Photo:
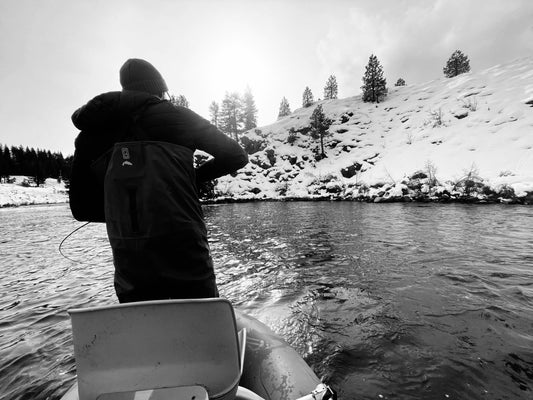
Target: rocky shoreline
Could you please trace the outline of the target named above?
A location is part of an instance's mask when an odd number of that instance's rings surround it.
[[[447,182],[443,184],[435,181],[422,172],[418,172],[398,183],[367,185],[349,183],[345,185],[334,179],[322,181],[308,187],[308,194],[303,196],[285,195],[282,191],[276,196],[261,195],[261,191],[253,190],[246,194],[232,195],[234,194],[217,195],[216,190],[209,196],[202,198],[203,204],[235,203],[261,201],[353,201],[371,203],[392,203],[405,202],[438,203],[498,204],[508,204],[533,205],[533,192],[528,192],[516,194],[514,189],[508,185],[502,185],[496,190],[491,186],[484,183],[482,179],[477,177],[461,180],[457,182]]]

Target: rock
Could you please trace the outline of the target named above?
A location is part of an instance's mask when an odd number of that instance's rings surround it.
[[[361,169],[362,168],[362,164],[355,162],[355,163],[347,167],[341,169],[341,173],[344,178],[350,178],[356,175]]]
[[[341,122],[341,123],[345,123],[349,121],[350,117],[349,115],[345,113],[346,114],[342,114],[340,118]]]
[[[527,192],[526,195],[520,198],[523,204],[529,205],[533,204],[533,192]]]
[[[256,165],[264,170],[266,170],[272,167],[271,163],[270,162],[263,153],[259,153],[255,156],[249,158],[250,163],[252,163]]]
[[[342,188],[340,184],[336,182],[330,182],[326,184],[325,190],[329,193],[333,193],[337,194],[342,192]]]
[[[415,179],[421,180],[419,179],[424,179],[428,178],[427,174],[425,172],[421,171],[417,171],[409,178],[412,180],[417,180]]]
[[[276,158],[275,153],[273,149],[267,149],[265,152],[267,157],[270,162],[271,166],[273,166],[276,162]]]
[[[246,136],[241,136],[240,141],[243,146],[243,147],[247,154],[253,154],[263,150],[266,148],[266,142],[263,140],[255,140],[251,139]]]
[[[458,110],[453,113],[453,116],[458,119],[462,119],[468,116],[469,114],[467,109],[460,109],[462,110]]]

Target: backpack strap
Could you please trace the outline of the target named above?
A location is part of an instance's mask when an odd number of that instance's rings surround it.
[[[134,112],[127,115],[127,118],[125,118],[122,127],[122,134],[120,138],[117,142],[134,141],[139,141],[148,140],[149,138],[145,131],[141,128],[139,121],[143,114],[150,104],[151,103],[145,103],[144,105]]]

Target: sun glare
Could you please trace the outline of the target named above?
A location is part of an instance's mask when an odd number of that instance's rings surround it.
[[[216,60],[213,66],[213,73],[216,77],[217,86],[221,88],[225,91],[243,91],[248,84],[251,87],[259,85],[261,80],[264,80],[267,75],[268,66],[263,62],[263,58],[254,47],[250,47],[246,42],[240,41],[238,42],[231,42],[221,46],[216,50],[214,60]]]

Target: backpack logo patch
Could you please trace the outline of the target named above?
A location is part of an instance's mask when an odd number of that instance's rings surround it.
[[[126,147],[122,147],[121,150],[123,162],[122,161],[122,166],[133,166],[133,164],[130,160],[130,153],[128,148]]]

